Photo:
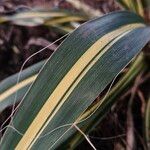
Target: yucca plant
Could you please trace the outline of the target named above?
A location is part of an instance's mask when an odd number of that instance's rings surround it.
[[[74,149],[85,137],[94,150],[94,147],[86,135],[88,133],[98,124],[110,109],[117,99],[117,96],[128,87],[138,74],[148,69],[148,65],[145,60],[145,53],[140,51],[150,41],[150,29],[142,17],[144,13],[141,14],[142,4],[137,2],[135,6],[138,14],[127,11],[117,11],[89,21],[83,24],[72,32],[60,45],[50,58],[26,69],[21,74],[19,81],[15,86],[15,84],[18,79],[18,73],[1,82],[0,89],[0,110],[3,110],[14,103],[14,96],[15,98],[15,102],[19,103],[10,116],[11,120],[1,140],[1,150],[14,149],[20,150],[33,149]],[[106,88],[128,64],[129,68],[128,72],[120,77],[118,82],[112,87],[112,83],[106,95],[98,101],[94,101]],[[149,102],[146,113],[146,132],[149,132]],[[132,2],[130,4],[125,1],[121,3],[129,9]],[[12,17],[6,17],[5,21],[12,21]],[[149,142],[149,134],[146,134],[146,141]],[[22,18],[17,22],[22,22]],[[48,24],[53,24],[50,20]],[[54,24],[58,24],[57,20]],[[88,18],[79,20],[82,21]]]

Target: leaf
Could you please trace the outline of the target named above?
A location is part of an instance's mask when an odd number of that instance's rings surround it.
[[[100,10],[96,10],[90,6],[83,2],[82,2],[79,0],[73,1],[75,0],[65,0],[72,5],[74,7],[82,12],[83,12],[92,18],[98,16],[102,16],[103,14]]]
[[[13,124],[16,129],[24,135],[22,136],[12,129],[8,128],[4,135],[1,148],[4,150],[9,149],[23,150],[30,149],[56,149],[62,142],[62,137],[66,140],[65,134],[70,132],[73,127],[72,124],[78,121],[78,119],[94,100],[123,68],[135,57],[149,40],[150,28],[145,26],[142,19],[138,16],[129,12],[115,12],[90,21],[82,25],[66,38],[49,60],[25,97],[13,119]],[[62,128],[59,126],[65,126]],[[60,128],[57,131],[56,128]]]
[[[19,11],[19,12],[17,11],[10,15],[4,15],[0,17],[0,23],[8,22],[12,22],[13,24],[25,26],[32,26],[45,25],[57,25],[62,24],[67,22],[68,23],[72,21],[85,21],[88,17],[84,15],[67,11],[63,10],[53,10],[33,9],[31,10]]]
[[[42,61],[38,63],[33,65],[22,71],[20,75],[19,81],[18,85],[17,83],[16,85],[19,74],[19,73],[13,75],[0,82],[0,112],[4,110],[7,107],[13,104],[15,99],[15,95],[17,91],[16,103],[17,102],[24,96],[24,95],[27,90],[31,84],[35,79],[37,75],[37,74],[43,65],[45,61]]]
[[[130,10],[134,12],[135,12],[143,17],[144,17],[144,13],[143,2],[142,0],[115,0],[122,5],[125,9]]]
[[[143,0],[142,2],[145,8],[146,8],[150,9],[150,1],[148,0]]]
[[[149,98],[147,103],[145,117],[145,131],[146,143],[149,150],[150,147],[150,98]]]
[[[128,10],[130,6],[131,1],[129,0],[116,0],[120,5],[121,3],[121,7],[122,6],[126,9]]]

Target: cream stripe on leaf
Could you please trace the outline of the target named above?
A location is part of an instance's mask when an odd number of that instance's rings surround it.
[[[120,34],[132,29],[140,27],[142,22],[142,19],[134,14],[127,12],[119,12],[115,13],[112,13],[88,22],[84,24],[72,33],[60,46],[47,63],[37,78],[30,91],[29,91],[15,116],[13,121],[15,126],[20,132],[24,133],[23,138],[11,129],[7,129],[7,130],[2,141],[2,149],[14,148],[19,149],[48,149],[66,130],[66,128],[55,132],[44,138],[40,138],[42,131],[42,135],[49,131],[53,130],[54,128],[64,124],[74,122],[83,111],[91,104],[94,99],[114,77],[128,62],[135,54],[136,50],[131,51],[126,59],[121,61],[120,58],[124,58],[126,50],[122,45],[118,47],[118,51],[114,50],[116,43],[107,51],[103,51],[103,49],[112,39]],[[124,37],[119,40],[123,44],[127,41],[130,45],[127,49],[131,48],[135,44],[126,39],[122,39],[127,36],[125,34]],[[138,48],[137,52],[141,47],[140,43],[132,49]],[[133,37],[136,42],[139,34],[137,30],[138,35]],[[113,63],[113,59],[115,63],[119,60],[119,64]],[[99,54],[100,59],[95,59]],[[10,142],[11,147],[7,147]],[[127,25],[131,26],[127,29]],[[105,68],[107,64],[109,68]],[[112,73],[108,72],[112,69]],[[43,130],[39,131],[43,126]],[[122,33],[124,27],[126,28]],[[115,67],[113,69],[112,63]],[[140,42],[144,42],[142,39]]]
[[[17,84],[15,85],[17,86],[11,87],[11,88],[7,90],[3,93],[0,95],[0,102],[8,97],[15,92],[22,88],[31,83],[36,79],[37,75],[33,75],[35,76],[32,76],[24,80]]]

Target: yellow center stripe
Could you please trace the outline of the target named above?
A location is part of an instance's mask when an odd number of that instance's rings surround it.
[[[55,115],[66,100],[70,94],[90,68],[94,65],[104,52],[102,50],[102,52],[99,57],[94,60],[86,69],[76,81],[73,85],[72,84],[82,71],[97,54],[113,39],[119,35],[129,30],[144,26],[143,24],[129,24],[131,25],[126,25],[105,35],[94,43],[79,59],[73,66],[70,70],[64,77],[50,96],[41,109],[27,130],[24,135],[22,139],[21,139],[16,147],[16,150],[23,150],[30,149],[38,138],[42,132]],[[60,98],[62,98],[64,94],[68,89],[70,90],[67,93],[63,99]],[[50,117],[48,116],[50,115],[52,111],[54,111]],[[46,122],[47,118],[49,120]],[[69,88],[72,85],[70,89]]]
[[[4,100],[12,94],[13,94],[18,90],[24,87],[32,82],[36,79],[37,75],[33,75],[35,76],[32,76],[20,82],[16,85],[10,88],[1,94],[0,95],[0,102],[2,102]]]

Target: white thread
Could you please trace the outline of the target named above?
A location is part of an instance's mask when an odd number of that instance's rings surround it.
[[[17,130],[17,129],[10,125],[5,126],[2,130],[1,128],[0,132],[1,132],[7,128],[9,127],[13,129],[15,131],[20,135],[23,136],[23,134]]]
[[[10,124],[11,122],[13,126],[14,126],[13,123],[13,116],[14,112],[18,109],[20,105],[23,101],[25,97],[31,88],[31,86],[32,86],[34,82],[30,85],[30,86],[27,91],[24,95],[22,99],[19,103],[16,108],[14,108],[15,106],[16,101],[17,97],[17,95],[18,91],[16,91],[14,100],[13,105],[12,111],[10,116],[4,121],[0,128],[0,130],[1,128],[0,133],[2,129],[3,130],[2,128],[9,119],[11,118]],[[43,48],[37,52],[33,54],[25,60],[25,61],[21,67],[20,71],[19,72],[17,80],[16,85],[18,84],[20,79],[21,73],[23,69],[23,68],[27,62],[28,61],[37,54],[43,51],[47,48],[51,46],[62,39],[68,35],[72,33],[71,31],[70,33],[68,33],[63,36],[47,46]],[[38,74],[41,72],[44,67],[51,57],[51,55],[46,61],[40,70]],[[23,135],[20,131],[15,128],[15,127],[13,127],[14,129]],[[0,143],[1,145],[2,141],[3,137],[2,136]],[[60,44],[57,48],[61,45],[62,44]]]
[[[126,136],[126,134],[121,134],[119,135],[107,137],[102,137],[102,138],[100,137],[88,136],[94,139],[101,140],[112,140],[118,138],[120,138]]]
[[[56,140],[48,150],[49,150],[54,147],[55,144],[68,132],[71,128],[72,127],[69,128]]]
[[[91,147],[95,150],[97,149],[95,147],[87,136],[76,124],[73,124],[73,125],[85,138]]]
[[[68,33],[66,34],[52,43],[43,48],[37,52],[33,54],[26,59],[21,67],[19,74],[18,73],[17,83],[16,86],[19,82],[19,78],[20,80],[21,73],[26,63],[33,57],[39,53],[43,52],[43,51],[54,44],[62,39],[68,35],[70,34]],[[17,99],[17,95],[18,91],[15,93],[15,97],[14,101],[11,115],[13,116],[15,104]],[[44,68],[42,67],[46,65],[45,64],[48,62],[46,61],[47,62],[43,64],[45,65],[43,65],[39,72],[40,74],[40,71]],[[12,116],[11,119],[12,121]],[[30,90],[30,87],[29,88]]]

